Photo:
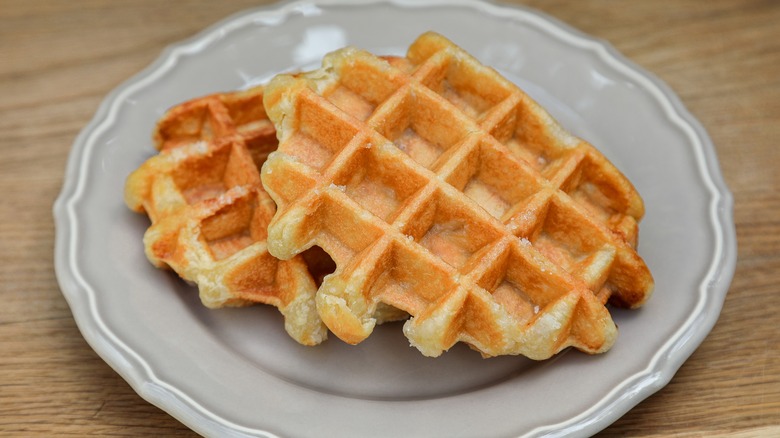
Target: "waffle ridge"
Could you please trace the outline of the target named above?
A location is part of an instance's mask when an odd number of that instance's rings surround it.
[[[172,269],[184,279],[198,286],[201,301],[206,307],[215,308],[263,303],[276,306],[285,317],[285,330],[297,341],[306,345],[318,344],[327,337],[327,331],[316,311],[315,296],[317,285],[303,254],[282,262],[269,254],[266,245],[267,225],[277,208],[262,186],[258,167],[276,146],[275,131],[262,106],[263,87],[256,87],[243,91],[208,95],[174,106],[159,120],[154,133],[154,143],[160,154],[152,156],[128,177],[125,187],[125,203],[133,210],[147,214],[152,222],[143,237],[147,257],[156,267]]]
[[[411,45],[405,58],[380,58],[361,50],[348,47],[325,56],[322,68],[306,74],[276,76],[267,87],[263,102],[279,138],[279,149],[269,155],[262,168],[262,183],[278,208],[268,227],[268,251],[284,261],[316,245],[332,256],[337,269],[323,281],[316,295],[317,309],[328,328],[347,343],[360,343],[374,330],[376,306],[389,305],[411,314],[403,333],[426,356],[437,356],[460,341],[488,356],[512,354],[543,360],[570,346],[588,353],[602,353],[612,346],[617,330],[605,303],[634,308],[646,302],[654,285],[648,268],[636,251],[638,223],[645,211],[641,199],[631,183],[593,146],[570,134],[524,92],[442,36],[426,32]]]

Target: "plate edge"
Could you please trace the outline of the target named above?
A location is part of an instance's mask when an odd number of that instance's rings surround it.
[[[647,397],[667,384],[679,368],[705,338],[716,322],[734,272],[736,261],[736,235],[733,223],[733,198],[723,179],[713,144],[703,127],[685,107],[675,93],[659,78],[626,58],[604,40],[590,36],[547,14],[526,7],[465,0],[451,1],[371,0],[363,4],[390,4],[401,8],[413,6],[468,6],[493,16],[504,17],[508,15],[531,14],[542,20],[543,27],[568,33],[567,42],[585,41],[588,49],[595,51],[599,58],[633,78],[640,77],[657,89],[661,96],[652,93],[657,102],[664,104],[660,97],[667,99],[664,109],[667,116],[676,115],[678,128],[683,121],[693,132],[692,137],[701,141],[693,145],[699,172],[710,192],[710,216],[717,247],[710,266],[699,287],[700,302],[696,309],[704,307],[703,299],[711,292],[717,299],[709,301],[709,317],[702,321],[695,317],[675,334],[675,339],[668,341],[650,363],[656,365],[663,359],[672,370],[665,372],[650,366],[634,376],[646,375],[642,381],[630,386],[638,391],[631,393],[632,401],[625,409],[607,416],[597,416],[594,421],[586,421],[588,417],[621,401],[618,397],[607,405],[599,402],[600,409],[594,408],[571,420],[533,430],[527,436],[550,435],[550,431],[565,426],[564,431],[597,432],[610,424]],[[53,206],[55,221],[55,271],[63,293],[75,316],[78,309],[75,301],[79,293],[86,296],[92,315],[101,318],[95,312],[94,293],[84,281],[73,275],[73,266],[67,266],[64,259],[67,253],[73,251],[75,234],[66,235],[62,229],[74,230],[76,226],[74,206],[79,199],[79,189],[85,177],[73,178],[82,163],[88,158],[93,147],[88,142],[116,111],[120,96],[142,86],[154,76],[162,73],[177,63],[178,58],[218,37],[219,32],[242,26],[248,18],[263,12],[287,17],[295,8],[308,5],[346,5],[346,0],[330,0],[312,1],[300,0],[283,2],[244,10],[226,17],[189,38],[169,46],[148,66],[111,91],[101,103],[92,119],[74,141],[65,172],[63,188]],[[126,364],[114,364],[106,354],[118,354],[120,360],[127,363],[127,358],[113,345],[99,335],[113,334],[103,323],[98,327],[84,327],[83,318],[75,318],[78,326],[93,349],[143,397],[191,427],[193,418],[185,412],[177,415],[159,404],[169,400],[157,395],[158,391],[149,386],[151,382],[137,381],[140,377]],[[150,379],[168,389],[173,388],[158,379],[144,361],[139,360]],[[672,342],[703,327],[697,337],[686,336],[683,343]],[[185,407],[207,414],[203,408],[196,403]],[[232,430],[244,429],[220,418]],[[250,435],[264,431],[245,429]],[[129,348],[120,341],[119,345]]]

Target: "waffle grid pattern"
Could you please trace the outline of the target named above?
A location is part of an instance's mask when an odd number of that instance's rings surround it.
[[[285,318],[285,328],[298,342],[309,345],[317,344],[326,338],[327,331],[317,313],[314,297],[317,286],[302,255],[281,262],[269,254],[266,247],[267,226],[277,207],[261,186],[259,167],[276,147],[275,131],[262,106],[263,91],[260,87],[245,91],[207,96],[184,103],[169,110],[159,121],[154,136],[156,146],[162,152],[150,158],[128,177],[125,192],[126,203],[133,210],[147,213],[152,223],[143,237],[147,256],[156,267],[170,267],[187,281],[197,284],[203,304],[209,307],[241,306],[259,302],[277,306]]]
[[[608,301],[628,307],[641,306],[652,290],[652,276],[636,252],[637,224],[643,213],[642,202],[632,185],[591,145],[570,135],[523,92],[440,35],[424,34],[411,46],[406,58],[384,60],[350,47],[326,56],[320,71],[294,76],[277,76],[267,88],[264,104],[279,133],[280,145],[263,166],[262,181],[279,208],[269,227],[269,252],[286,260],[314,245],[322,247],[336,262],[336,272],[325,279],[316,297],[319,314],[337,337],[354,344],[369,336],[376,322],[372,315],[380,302],[404,310],[413,316],[404,326],[406,336],[424,355],[437,356],[460,340],[488,356],[516,353],[542,360],[571,345],[590,354],[607,350],[613,343],[617,330],[604,304]]]

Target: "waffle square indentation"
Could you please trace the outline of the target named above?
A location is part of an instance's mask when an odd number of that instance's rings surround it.
[[[411,87],[396,95],[379,110],[369,123],[383,136],[394,143],[398,148],[424,167],[434,169],[437,159],[449,149],[464,139],[469,133],[469,129],[471,125],[467,119],[460,117],[442,108],[442,102],[432,97],[430,91],[422,87]]]
[[[383,143],[375,144],[375,140],[365,139],[363,144],[357,147],[354,154],[343,164],[332,182],[338,187],[342,187],[347,196],[384,221],[388,223],[392,222],[398,211],[410,196],[426,184],[426,180],[399,160],[389,159],[383,151]]]

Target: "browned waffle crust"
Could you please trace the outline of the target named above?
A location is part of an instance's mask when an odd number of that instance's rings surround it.
[[[125,189],[125,201],[132,210],[147,213],[152,222],[144,236],[145,251],[150,261],[158,267],[170,267],[184,279],[197,284],[202,302],[209,307],[238,306],[258,302],[277,306],[285,318],[285,328],[298,342],[309,345],[319,343],[326,338],[327,331],[317,313],[314,297],[318,286],[309,268],[328,269],[329,258],[310,253],[310,264],[300,255],[281,262],[269,254],[266,247],[267,225],[277,208],[262,187],[258,168],[277,144],[273,127],[267,118],[262,105],[263,89],[259,87],[245,91],[211,95],[186,102],[169,110],[159,122],[154,137],[160,153],[150,158],[128,177]]]
[[[389,305],[413,315],[403,328],[407,337],[424,355],[435,356],[462,340],[485,355],[520,354],[543,360],[570,345],[591,354],[608,350],[617,332],[605,302],[636,308],[650,296],[654,280],[636,251],[637,223],[643,214],[643,202],[630,182],[593,146],[567,132],[524,92],[444,38],[428,32],[411,45],[406,58],[384,60],[350,47],[325,56],[322,69],[305,74],[276,76],[265,90],[264,105],[278,132],[279,150],[269,156],[262,169],[263,185],[279,207],[268,229],[268,250],[285,261],[313,246],[321,247],[335,260],[336,271],[325,279],[316,296],[318,310],[328,328],[345,341],[358,344],[374,330],[376,306]]]

